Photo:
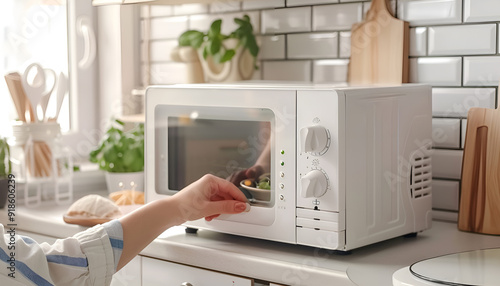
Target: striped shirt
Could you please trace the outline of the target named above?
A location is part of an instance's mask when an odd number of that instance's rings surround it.
[[[44,242],[39,244],[29,237],[15,234],[14,230],[0,224],[0,229],[4,236],[4,240],[0,239],[0,285],[109,285],[114,274],[123,249],[123,229],[118,219],[104,224],[95,226],[68,238],[58,240],[52,245]]]

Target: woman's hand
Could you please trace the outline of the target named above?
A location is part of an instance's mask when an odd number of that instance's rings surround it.
[[[119,219],[122,225],[124,240],[123,251],[118,264],[118,270],[127,263],[159,235],[168,228],[175,225],[179,225],[189,220],[196,220],[204,217],[208,222],[221,214],[234,214],[244,212],[247,208],[246,197],[241,191],[230,182],[211,175],[206,175],[180,191],[176,195],[151,202],[144,206],[124,216]]]
[[[207,221],[211,221],[212,219],[217,217],[221,214],[234,214],[244,212],[247,208],[247,199],[241,191],[230,182],[212,175],[205,175],[200,179],[183,189],[171,198],[176,204],[180,211],[181,218],[186,221],[196,220],[204,217]]]

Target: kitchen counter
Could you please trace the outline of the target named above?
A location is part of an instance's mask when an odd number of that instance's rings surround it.
[[[415,237],[408,238],[400,237],[353,250],[350,255],[341,255],[323,249],[279,243],[201,230],[196,234],[186,234],[183,227],[174,227],[166,231],[140,253],[141,255],[209,269],[281,284],[296,285],[348,285],[392,285],[392,274],[397,270],[420,260],[445,254],[478,249],[500,247],[500,237],[458,231],[455,223],[434,221],[431,229],[420,233]],[[69,206],[60,206],[49,202],[32,209],[19,205],[16,211],[17,229],[54,237],[67,237],[87,228],[68,224],[63,221],[62,216]],[[7,224],[6,210],[0,212],[0,223]]]

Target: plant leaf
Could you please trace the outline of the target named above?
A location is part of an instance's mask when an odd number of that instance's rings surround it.
[[[252,56],[257,57],[257,56],[259,52],[259,48],[255,39],[255,37],[251,36],[253,37],[247,37],[246,43],[246,47],[248,48]]]
[[[204,47],[203,52],[203,58],[206,60],[209,54],[209,46],[208,44]]]
[[[179,36],[179,46],[190,46],[196,49],[200,47],[203,42],[203,41],[205,34],[199,31],[194,30],[190,30],[185,32]]]
[[[209,30],[208,35],[209,38],[213,38],[220,34],[221,32],[221,26],[222,20],[220,19],[216,19],[218,20],[213,21]]]
[[[210,48],[210,54],[213,55],[214,55],[220,51],[221,47],[221,40],[219,38],[215,38],[211,41]]]
[[[227,50],[226,51],[220,60],[220,63],[223,63],[229,61],[233,58],[235,54],[235,50],[231,49]]]

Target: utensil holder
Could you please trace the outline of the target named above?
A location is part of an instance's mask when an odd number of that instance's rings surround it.
[[[54,192],[54,197],[57,204],[65,204],[71,202],[73,198],[73,188],[72,184],[73,170],[73,162],[69,150],[61,143],[61,133],[59,124],[54,122],[38,123],[15,122],[13,125],[13,136],[10,141],[13,170],[18,182],[24,183],[24,194],[25,204],[30,207],[39,206],[42,200],[50,197],[48,192],[50,187],[53,186]]]

